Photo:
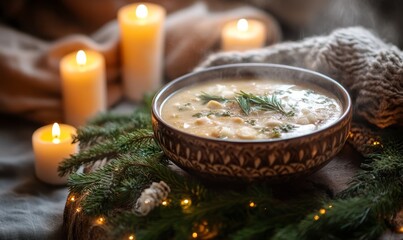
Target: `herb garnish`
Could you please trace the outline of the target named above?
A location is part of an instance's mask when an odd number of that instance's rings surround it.
[[[281,133],[288,133],[298,127],[296,126],[291,124],[285,123],[287,124],[282,124],[276,127],[272,128],[266,127],[259,129],[259,132],[264,134],[268,134],[273,138],[277,138],[281,137]]]
[[[283,132],[287,132],[285,133],[289,132],[294,129],[298,127],[296,126],[291,124],[285,123],[287,124],[282,124],[278,126],[278,129],[282,130],[280,131]]]
[[[256,119],[252,119],[248,120],[245,120],[245,123],[252,125],[250,126],[255,126],[257,121]]]
[[[246,115],[250,115],[249,114],[251,110],[250,102],[248,101],[251,101],[247,98],[243,96],[239,96],[235,97],[235,100],[238,104],[242,110]]]
[[[295,115],[294,111],[285,111],[282,105],[281,100],[275,94],[270,97],[268,95],[262,96],[256,95],[251,93],[247,93],[243,91],[239,91],[241,92],[236,93],[236,96],[234,100],[228,99],[227,98],[215,95],[211,95],[204,92],[199,96],[203,103],[204,104],[208,103],[209,101],[214,100],[219,102],[236,101],[243,112],[248,116],[252,110],[264,110],[275,111],[280,113],[286,116],[293,116]]]
[[[203,92],[202,93],[199,97],[202,101],[204,105],[205,104],[212,100],[216,100],[215,101],[223,103],[224,102],[228,101],[229,100],[225,98],[217,95],[213,95]]]
[[[242,99],[242,104],[241,106],[240,101],[237,100],[242,110],[248,115],[251,107],[258,110],[266,110],[275,111],[280,113],[286,116],[294,116],[295,112],[291,111],[286,112],[283,107],[281,101],[281,99],[278,99],[276,95],[272,95],[270,98],[268,95],[262,96],[257,95],[240,91],[240,92],[236,94],[238,95],[238,99]]]
[[[213,115],[217,117],[230,117],[234,115],[229,111],[219,112],[212,111],[208,111],[210,112],[199,112],[192,115],[192,117],[200,118],[205,116],[207,117]]]

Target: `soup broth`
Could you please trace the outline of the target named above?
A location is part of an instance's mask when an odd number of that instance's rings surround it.
[[[338,119],[342,113],[341,104],[332,94],[310,85],[298,85],[272,80],[226,80],[220,82],[214,81],[193,85],[176,92],[165,101],[162,107],[161,115],[164,120],[176,128],[195,135],[214,138],[251,140],[262,139],[285,138],[307,134],[331,123]]]

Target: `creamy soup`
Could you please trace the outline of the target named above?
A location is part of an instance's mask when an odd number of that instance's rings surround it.
[[[161,115],[164,120],[176,128],[192,134],[207,137],[227,139],[247,139],[251,140],[258,139],[285,138],[301,135],[317,130],[326,125],[333,122],[340,117],[342,110],[340,104],[333,95],[311,86],[297,85],[270,80],[238,80],[234,81],[209,82],[187,87],[169,97],[163,105]]]

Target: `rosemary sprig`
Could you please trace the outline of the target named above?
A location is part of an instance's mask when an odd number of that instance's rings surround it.
[[[235,94],[237,95],[234,100],[238,103],[239,106],[246,115],[249,115],[253,109],[258,110],[264,110],[275,111],[280,113],[286,116],[294,116],[295,113],[291,110],[292,111],[285,111],[283,107],[280,98],[279,100],[275,94],[270,97],[268,95],[264,96],[261,96],[250,93],[248,93],[241,91]],[[212,100],[220,102],[234,101],[232,99],[228,99],[217,95],[213,95],[203,92],[199,97],[202,101],[203,104],[205,104]]]
[[[235,99],[238,104],[242,110],[246,115],[249,115],[250,111],[251,111],[250,100],[247,98],[243,96],[239,96],[235,97]]]
[[[204,105],[205,104],[212,100],[214,100],[220,102],[224,102],[228,101],[228,99],[217,95],[212,95],[204,92],[203,91],[199,97],[202,101]]]
[[[248,115],[250,111],[246,111],[251,108],[251,104],[253,103],[254,104],[253,108],[255,109],[262,110],[266,110],[275,111],[280,113],[286,116],[294,116],[295,113],[292,111],[285,111],[282,105],[281,100],[282,99],[278,99],[276,95],[272,95],[271,97],[267,96],[259,96],[251,93],[247,93],[243,91],[240,91],[237,95],[236,99],[241,99],[242,103],[238,100],[237,101],[239,104],[242,110]]]

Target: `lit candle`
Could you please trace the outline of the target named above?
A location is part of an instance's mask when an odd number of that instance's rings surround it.
[[[76,130],[74,127],[64,124],[59,124],[55,123],[52,125],[47,125],[36,130],[32,136],[32,142],[35,159],[35,171],[36,175],[40,180],[50,184],[56,185],[65,184],[67,181],[67,177],[59,177],[57,171],[59,163],[64,159],[68,157],[72,154],[77,153],[78,149],[78,143],[72,143],[72,135],[76,135]]]
[[[149,3],[131,4],[120,9],[118,13],[118,18],[121,34],[121,51],[123,67],[123,79],[125,96],[130,99],[136,101],[141,100],[144,94],[155,90],[162,84],[162,67],[164,36],[164,31],[163,27],[165,19],[166,12],[164,8],[158,5]]]
[[[106,111],[106,84],[105,61],[103,55],[94,51],[86,51],[80,50],[80,51],[68,54],[60,61],[60,70],[62,81],[62,86],[63,102],[65,122],[72,125],[77,126],[84,125],[88,119],[100,112]]]
[[[267,35],[267,31],[265,25],[261,22],[257,20],[252,20],[240,19],[236,21],[231,21],[225,24],[222,30],[221,35],[221,50],[226,51],[236,50],[241,51],[255,48],[259,48],[265,45]]]

